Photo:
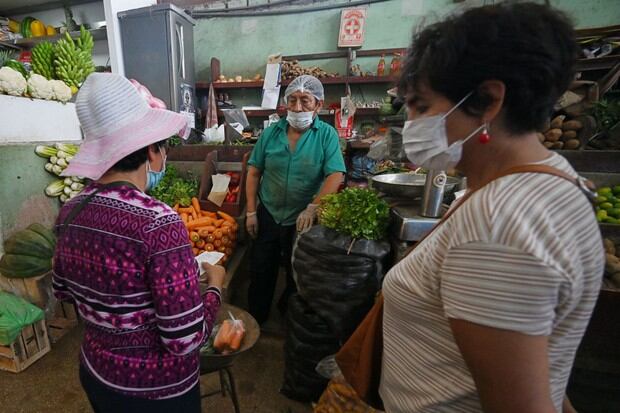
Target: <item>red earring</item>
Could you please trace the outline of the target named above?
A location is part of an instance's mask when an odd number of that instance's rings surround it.
[[[488,132],[488,130],[486,126],[485,126],[479,136],[479,142],[482,144],[486,144],[490,142],[491,138]]]

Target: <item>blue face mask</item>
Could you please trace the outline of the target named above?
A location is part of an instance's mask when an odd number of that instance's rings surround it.
[[[157,186],[161,181],[165,175],[166,167],[166,155],[162,154],[163,159],[163,163],[162,170],[158,172],[151,170],[150,164],[148,160],[146,165],[147,171],[147,177],[146,188],[145,188],[147,192],[151,190]],[[161,148],[160,151],[161,154]]]

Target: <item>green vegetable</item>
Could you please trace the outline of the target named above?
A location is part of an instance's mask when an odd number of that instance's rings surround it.
[[[24,38],[27,38],[32,37],[31,28],[31,23],[36,20],[34,17],[29,16],[24,18],[23,18],[20,25],[20,32]]]
[[[94,71],[95,67],[92,58],[92,35],[87,31],[83,31],[81,27],[81,35],[77,45],[67,31],[64,37],[57,41],[54,53],[54,65],[56,77],[65,82],[68,86],[80,87],[86,77]]]
[[[57,152],[57,149],[53,146],[40,145],[35,147],[35,153],[39,156],[45,158],[51,158],[52,156],[56,156]]]
[[[319,224],[355,238],[363,238],[371,240],[381,239],[386,235],[389,219],[389,206],[384,200],[380,199],[376,192],[368,189],[356,188],[348,188],[339,193],[322,197],[318,215]]]
[[[5,66],[13,69],[17,71],[22,74],[23,77],[26,78],[28,77],[28,73],[24,65],[20,62],[16,60],[12,59],[11,59],[7,61],[6,61],[4,65]]]
[[[60,179],[53,182],[46,187],[45,192],[47,196],[54,197],[58,196],[63,193],[64,187],[64,179]]]
[[[185,179],[179,176],[177,169],[171,165],[167,165],[165,174],[161,182],[154,188],[150,191],[150,195],[159,200],[171,206],[178,204],[186,207],[191,205],[191,198],[198,195],[199,180],[196,178]]]

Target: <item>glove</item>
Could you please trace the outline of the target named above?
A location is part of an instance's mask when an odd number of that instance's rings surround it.
[[[258,226],[257,213],[255,212],[248,212],[246,215],[246,229],[251,238],[256,239],[256,238],[258,234]]]
[[[310,203],[307,207],[298,217],[296,222],[297,232],[304,232],[312,227],[317,213],[318,204],[314,204]]]

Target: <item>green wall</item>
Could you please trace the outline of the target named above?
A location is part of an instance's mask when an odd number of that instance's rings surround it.
[[[22,145],[0,145],[0,164],[2,168],[0,174],[0,239],[5,238],[13,232],[24,228],[35,221],[48,226],[53,224],[59,209],[59,202],[57,198],[50,198],[45,196],[44,191],[45,187],[55,179],[44,170],[45,160],[34,154],[35,144],[26,144]],[[0,241],[0,252],[2,247]]]
[[[220,58],[222,72],[229,77],[237,75],[252,76],[257,73],[264,73],[264,65],[269,54],[280,53],[287,55],[333,51],[337,50],[337,39],[340,17],[340,9],[293,15],[199,19],[195,29],[195,52],[197,80],[210,80],[210,61],[212,57]],[[464,3],[456,4],[451,0],[393,0],[369,5],[364,49],[407,47],[413,28],[423,22],[431,22],[459,9],[464,4],[468,6],[494,3],[490,0],[468,0]],[[620,0],[551,0],[553,5],[569,13],[580,28],[620,24]],[[345,59],[333,59],[329,61],[310,61],[301,63],[308,66],[318,64],[327,70],[345,73]],[[230,93],[237,104],[260,104],[259,91],[236,92]],[[376,71],[377,57],[362,59],[358,62],[364,71]],[[332,86],[327,89],[328,100],[332,100],[342,93],[343,87]],[[369,90],[370,101],[378,97],[374,90]],[[361,97],[357,91],[353,90],[354,97]]]

